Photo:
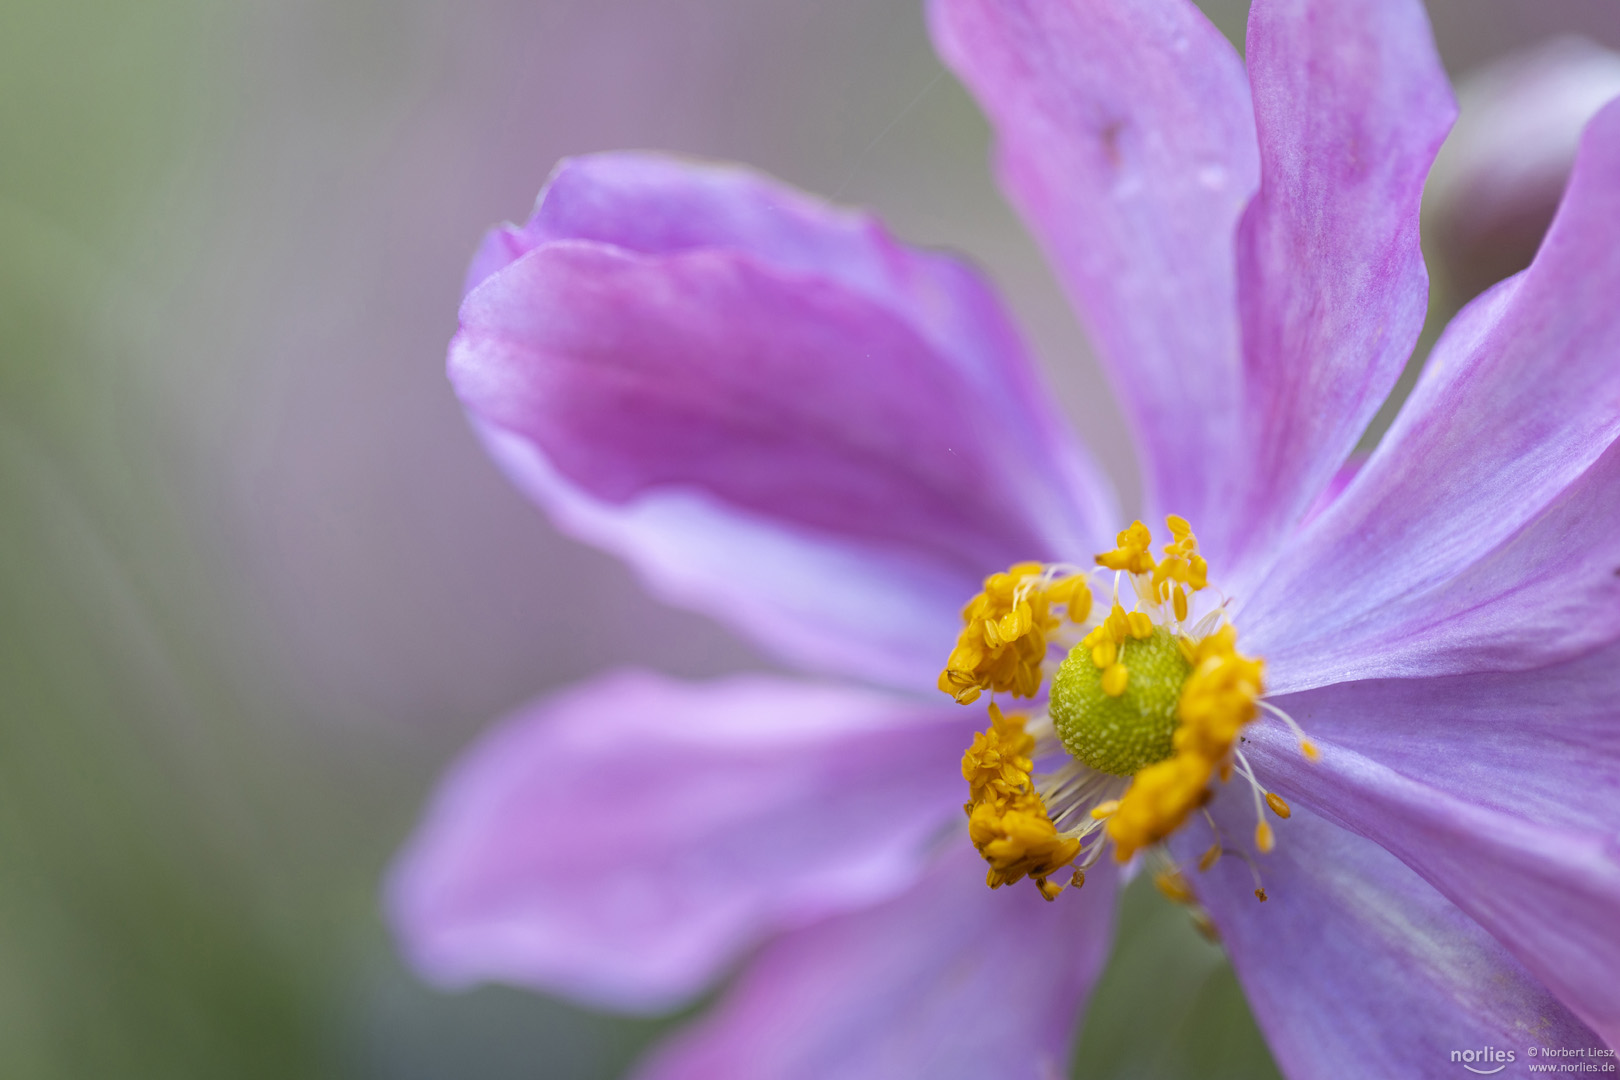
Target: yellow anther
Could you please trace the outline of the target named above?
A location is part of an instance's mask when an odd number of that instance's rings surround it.
[[[1185,904],[1193,902],[1195,898],[1192,890],[1185,878],[1179,871],[1172,870],[1154,874],[1154,883],[1165,896],[1175,902]]]
[[[1213,781],[1232,779],[1240,731],[1257,718],[1265,690],[1263,662],[1237,652],[1235,628],[1221,623],[1220,608],[1196,625],[1219,627],[1199,638],[1188,636],[1194,605],[1190,595],[1208,586],[1208,567],[1188,520],[1169,514],[1170,540],[1155,559],[1150,530],[1139,520],[1117,535],[1117,548],[1095,556],[1099,566],[1129,575],[1145,610],[1127,611],[1116,596],[1054,675],[1051,733],[1078,763],[1131,779],[1122,796],[1092,805],[1067,772],[1042,782],[1061,801],[1061,821],[1089,813],[1091,822],[1060,832],[1033,778],[1033,760],[1058,748],[1029,735],[1023,718],[990,706],[988,727],[975,735],[962,760],[970,838],[988,865],[987,882],[993,889],[1029,877],[1046,900],[1086,880],[1076,861],[1089,865],[1100,852],[1081,839],[1100,831],[1121,863],[1165,840],[1211,799]],[[1049,642],[1065,623],[1091,625],[1095,598],[1087,576],[1028,561],[991,576],[962,612],[962,629],[938,681],[940,689],[965,704],[992,690],[1030,698],[1041,692]],[[1153,734],[1145,749],[1116,769],[1092,759],[1099,733]],[[1179,870],[1158,877],[1159,887],[1178,902],[1194,904],[1194,894]],[[1264,792],[1246,765],[1240,770],[1278,819],[1291,818],[1290,805],[1275,793]],[[1277,838],[1262,809],[1254,844],[1260,854],[1273,851]],[[1321,754],[1286,713],[1266,705],[1299,736],[1301,752],[1312,762]],[[1227,853],[1219,835],[1197,860],[1198,871],[1208,871]],[[1267,899],[1256,876],[1256,896]],[[1067,883],[1053,879],[1063,869]]]
[[[1131,625],[1127,614],[1121,605],[1115,601],[1103,625],[1111,639],[1122,644],[1131,632]]]
[[[1068,619],[1075,624],[1083,623],[1089,616],[1092,605],[1092,595],[1085,577],[1080,575],[1072,575],[1055,582],[1047,588],[1046,595],[1049,604],[1065,606]]]
[[[1212,768],[1209,762],[1196,755],[1178,755],[1139,770],[1107,825],[1108,835],[1115,843],[1115,857],[1122,862],[1128,860],[1139,848],[1153,844],[1165,838],[1205,801]]]
[[[1206,913],[1199,911],[1192,914],[1192,923],[1196,931],[1209,943],[1218,945],[1221,941],[1219,933],[1213,922]]]
[[[1017,882],[1027,875],[1040,881],[1071,863],[1080,851],[1081,841],[1058,834],[1037,794],[1027,791],[1009,799],[980,803],[973,806],[969,818],[969,837],[991,868],[991,888]]]
[[[1035,739],[1024,731],[1025,718],[1020,715],[1005,716],[994,703],[988,708],[992,727],[975,735],[973,742],[963,756],[962,773],[970,788],[970,806],[990,798],[1007,798],[1029,788]]]
[[[1172,535],[1172,542],[1162,547],[1166,556],[1157,563],[1152,580],[1155,595],[1162,599],[1174,596],[1178,619],[1186,619],[1186,598],[1182,586],[1195,592],[1207,587],[1207,562],[1198,554],[1197,541],[1185,519],[1172,515],[1166,519]],[[1170,583],[1175,583],[1175,592],[1170,591]]]
[[[993,889],[1031,876],[1044,897],[1053,899],[1063,886],[1048,883],[1047,878],[1072,862],[1081,850],[1081,841],[1059,834],[1033,784],[1031,773],[1035,739],[1025,731],[1025,718],[1020,715],[1005,715],[992,703],[989,711],[991,726],[977,735],[963,757],[962,772],[969,785],[970,801],[963,806],[969,817],[969,837],[989,866],[986,883]]]
[[[1151,533],[1143,523],[1139,520],[1117,535],[1117,546],[1114,550],[1096,555],[1096,560],[1098,564],[1108,569],[1136,574],[1152,573],[1156,563],[1149,550],[1152,542]]]
[[[1263,690],[1261,663],[1235,652],[1235,630],[1226,626],[1195,644],[1193,670],[1184,685],[1178,709],[1179,726],[1173,739],[1177,752],[1195,754],[1213,763],[1224,759],[1242,726],[1253,719],[1257,711],[1256,703]]]
[[[1006,572],[985,579],[983,592],[968,603],[962,613],[964,627],[938,681],[939,688],[963,705],[975,701],[983,690],[1009,692],[1017,696],[1034,697],[1041,685],[1041,665],[1047,653],[1047,635],[1061,624],[1052,611],[1051,586],[1044,584],[1045,568],[1037,562],[1016,563]],[[1059,583],[1065,602],[1082,596],[1088,608],[1091,597],[1083,579],[1071,577]]]
[[[1261,887],[1255,890],[1255,895],[1260,902],[1266,902],[1268,898],[1265,888]]]

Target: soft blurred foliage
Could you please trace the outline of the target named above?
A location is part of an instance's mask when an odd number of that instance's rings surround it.
[[[1042,350],[1064,404],[1125,486],[1135,481],[1120,423],[1055,287],[988,179],[983,121],[930,55],[915,1],[679,0],[141,0],[5,0],[0,33],[0,1075],[19,1078],[146,1077],[605,1077],[619,1074],[662,1025],[596,1016],[541,996],[496,988],[448,997],[419,986],[394,958],[376,910],[377,880],[444,762],[500,709],[609,665],[635,662],[695,676],[759,665],[760,657],[701,619],[655,606],[616,563],[558,537],[495,476],[464,430],[440,371],[464,262],[486,224],[523,214],[553,160],[569,152],[642,145],[750,161],[818,192],[877,207],[910,239],[968,249],[996,275]],[[1120,941],[1079,1048],[1075,1075],[1091,1077],[1258,1077],[1271,1067],[1222,954],[1139,881],[1125,897]],[[1434,0],[1437,35],[1455,71],[1552,32],[1576,30],[1620,45],[1612,0]],[[1239,36],[1244,5],[1210,0],[1222,28]]]

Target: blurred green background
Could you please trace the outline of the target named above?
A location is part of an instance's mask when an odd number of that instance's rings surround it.
[[[620,662],[701,676],[764,662],[705,621],[651,604],[614,562],[560,538],[493,473],[465,431],[441,373],[466,258],[488,223],[522,216],[555,158],[570,152],[644,145],[749,161],[818,192],[877,207],[908,238],[970,250],[996,277],[1033,333],[1066,406],[1126,488],[1135,482],[1117,416],[1052,281],[989,182],[983,121],[931,56],[914,0],[470,0],[457,4],[407,0],[0,0],[0,1077],[573,1078],[617,1076],[663,1025],[593,1015],[539,996],[499,988],[446,996],[419,986],[394,958],[376,909],[377,880],[442,766],[491,716],[537,693]],[[1118,949],[1093,1004],[1075,1067],[1082,1077],[1258,1077],[1275,1074],[1224,959],[1140,882],[1126,896]],[[1435,0],[1437,36],[1454,73],[1554,31],[1576,29],[1620,45],[1609,0]],[[1222,29],[1240,38],[1244,4],[1210,1]]]

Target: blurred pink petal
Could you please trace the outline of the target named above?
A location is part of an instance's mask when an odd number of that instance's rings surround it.
[[[1045,904],[1031,889],[986,890],[977,860],[960,851],[940,862],[908,892],[879,907],[842,916],[784,936],[765,949],[704,1019],[677,1035],[637,1074],[641,1080],[827,1080],[885,1080],[914,1077],[932,1080],[1047,1080],[1067,1074],[1072,1032],[1087,995],[1108,954],[1115,891],[1112,871],[1105,867],[1078,895],[1065,895],[1062,903]]]
[[[756,676],[686,685],[643,672],[612,675],[520,711],[474,746],[452,770],[391,876],[389,902],[393,925],[419,971],[448,986],[495,980],[560,991],[603,1005],[640,1010],[668,1009],[700,991],[765,935],[836,912],[884,900],[909,887],[925,865],[930,839],[961,816],[959,758],[968,726],[960,715],[859,690]]]

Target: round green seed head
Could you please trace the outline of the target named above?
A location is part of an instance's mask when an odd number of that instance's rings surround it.
[[[1064,660],[1052,684],[1049,711],[1056,732],[1067,751],[1087,766],[1115,775],[1130,776],[1147,766],[1170,757],[1180,691],[1191,669],[1170,630],[1155,625],[1152,636],[1141,640],[1130,638],[1122,649],[1121,659],[1130,673],[1125,691],[1119,697],[1109,697],[1102,689],[1102,675],[1084,645],[1076,646]]]

